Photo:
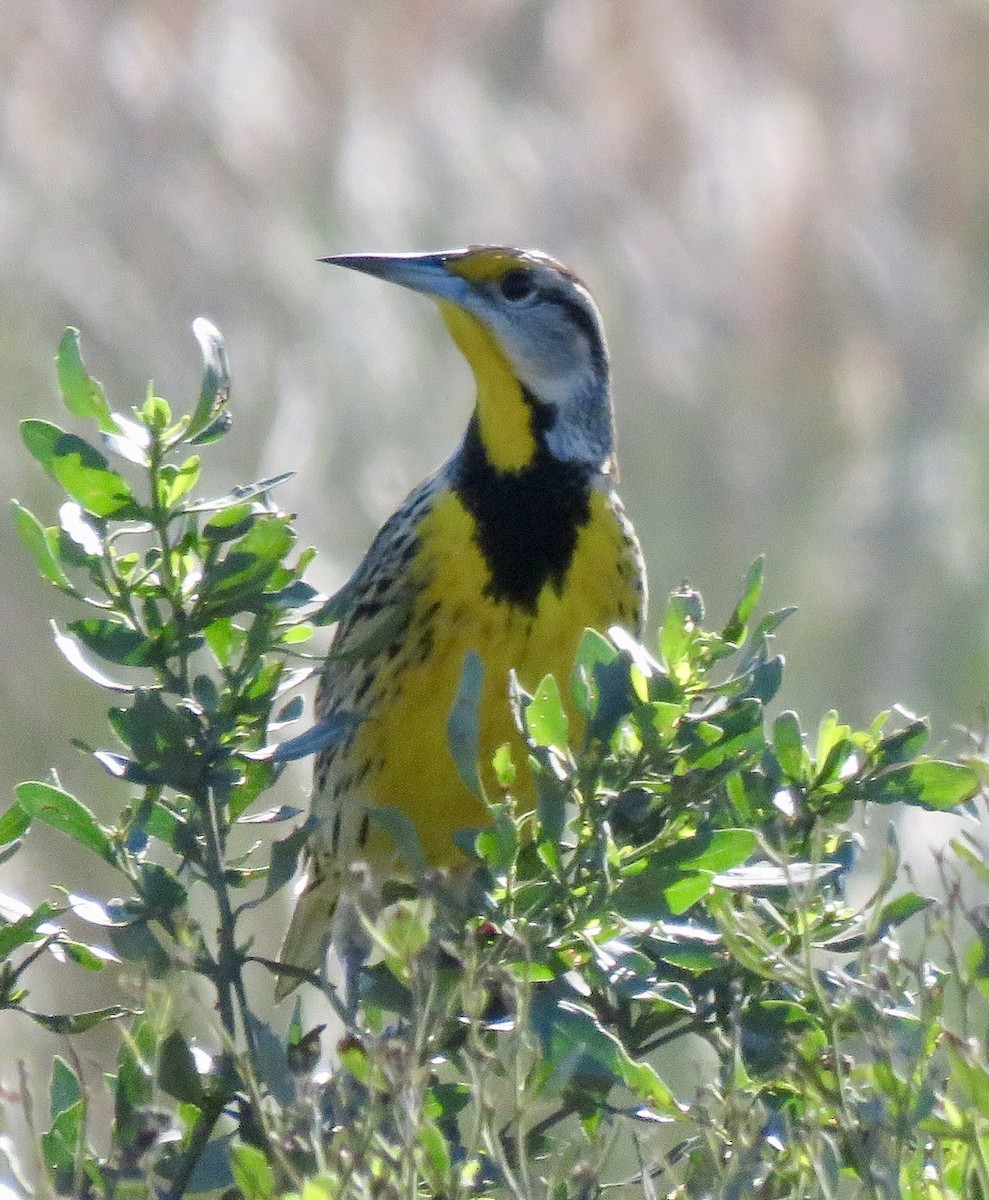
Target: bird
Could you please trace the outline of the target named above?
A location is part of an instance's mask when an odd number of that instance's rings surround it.
[[[450,866],[464,860],[453,834],[489,823],[487,806],[462,778],[449,748],[448,725],[468,655],[475,655],[483,671],[477,707],[478,769],[487,795],[499,795],[491,758],[507,742],[517,764],[527,753],[508,701],[510,672],[530,691],[549,673],[566,682],[584,629],[619,625],[640,636],[648,602],[641,545],[619,497],[608,352],[600,313],[586,285],[568,268],[541,251],[483,245],[431,253],[335,255],[322,260],[432,297],[453,340],[473,370],[477,395],[464,434],[449,459],[414,489],[378,532],[344,590],[349,602],[337,625],[316,691],[314,709],[317,722],[342,717],[343,732],[315,755],[311,815],[302,878],[278,962],[291,967],[276,980],[276,999],[290,994],[305,973],[322,975],[334,928],[334,913],[364,863],[385,872],[401,869],[401,852],[382,813],[397,813],[411,822],[427,865]],[[521,812],[534,806],[533,782],[520,777],[511,790]],[[570,711],[571,729],[580,728],[579,716]]]

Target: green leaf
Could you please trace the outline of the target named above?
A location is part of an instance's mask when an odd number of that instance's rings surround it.
[[[153,977],[162,977],[172,969],[172,961],[167,951],[152,931],[147,921],[139,920],[126,925],[109,927],[108,934],[112,945],[121,957],[129,961],[142,963]]]
[[[597,671],[600,666],[614,662],[618,657],[616,649],[608,639],[594,629],[584,629],[576,654],[570,682],[571,694],[576,710],[584,719],[589,719],[596,712],[600,697],[600,690],[597,678]]]
[[[751,671],[750,679],[744,694],[767,704],[775,697],[781,687],[784,661],[782,656],[777,655],[764,660],[759,660]]]
[[[514,784],[517,774],[517,770],[512,757],[511,748],[508,743],[504,743],[495,750],[492,760],[492,765],[499,788],[508,789]]]
[[[28,828],[30,824],[30,816],[19,803],[15,801],[8,807],[0,818],[0,846],[5,846],[19,839]]]
[[[59,454],[54,463],[55,475],[70,496],[89,512],[98,517],[122,516],[124,511],[135,508],[135,501],[129,486],[122,476],[108,469],[107,461],[85,442],[70,435],[59,441]]]
[[[670,1090],[652,1066],[633,1059],[616,1036],[600,1024],[592,1010],[570,1000],[555,997],[552,985],[539,992],[533,1002],[533,1024],[543,1039],[546,1056],[556,1073],[579,1091],[589,1085],[594,1092],[611,1077],[622,1082],[657,1114],[678,1117],[683,1114]]]
[[[535,774],[537,797],[538,834],[537,849],[540,858],[555,876],[560,871],[560,854],[564,831],[566,826],[568,789],[549,766]]]
[[[483,689],[484,675],[483,665],[477,654],[471,650],[464,658],[457,694],[447,722],[447,737],[451,755],[460,776],[466,787],[476,796],[483,796],[483,789],[478,767],[479,745],[478,713]]]
[[[186,432],[189,440],[205,444],[222,435],[229,426],[229,416],[226,410],[230,395],[230,380],[228,359],[222,336],[213,324],[200,316],[194,320],[192,327],[202,355],[204,372],[199,398]]]
[[[114,1133],[116,1143],[123,1147],[133,1146],[143,1135],[144,1125],[144,1110],[150,1104],[154,1089],[153,1080],[146,1061],[153,1057],[159,1034],[147,1016],[140,1014],[130,1028],[121,1031],[121,1042],[117,1058],[117,1075],[112,1080],[114,1100]],[[144,1046],[149,1035],[154,1041],[150,1047]]]
[[[826,778],[824,767],[829,757],[837,746],[849,742],[851,735],[851,727],[840,723],[838,712],[832,708],[821,720],[819,724],[815,754],[819,775]]]
[[[683,729],[694,734],[694,744],[685,751],[684,759],[695,770],[703,771],[740,767],[747,755],[761,752],[764,747],[764,735],[762,725],[763,706],[754,698],[747,698],[734,703],[716,718],[717,722],[704,720],[684,722]]]
[[[746,860],[757,847],[757,836],[751,831],[743,829],[728,829],[703,834],[681,841],[653,855],[647,865],[637,873],[629,872],[616,898],[616,909],[630,919],[657,918],[666,910],[675,915],[680,915],[705,896],[713,885],[715,875],[730,871]]]
[[[682,871],[702,870],[716,872],[728,870],[737,866],[746,861],[756,849],[758,842],[755,832],[746,829],[727,829],[715,831],[704,846],[699,852],[680,860],[677,867]],[[681,845],[689,846],[690,842]]]
[[[980,780],[974,770],[959,763],[935,760],[922,760],[895,767],[865,781],[863,788],[864,799],[878,804],[903,803],[937,811],[948,811],[975,797],[980,789]]]
[[[219,511],[203,525],[202,535],[212,546],[218,546],[244,536],[255,524],[261,513],[249,503],[235,503],[231,502],[230,506]],[[196,505],[191,505],[188,511],[199,511]]]
[[[537,746],[566,749],[569,742],[569,723],[567,715],[563,707],[557,682],[552,675],[547,675],[540,683],[525,710],[525,722],[529,737]]]
[[[431,1190],[436,1195],[446,1194],[449,1184],[452,1162],[450,1148],[444,1135],[435,1123],[427,1119],[422,1119],[417,1132],[420,1147],[423,1151],[428,1171]]]
[[[30,818],[41,820],[71,837],[78,843],[88,848],[112,865],[117,865],[117,851],[106,832],[89,809],[73,796],[52,785],[35,781],[28,781],[17,786],[15,792],[18,802]]]
[[[170,404],[167,400],[154,394],[152,387],[149,383],[149,389],[145,401],[140,410],[140,420],[155,434],[162,435],[172,422],[172,413]]]
[[[200,473],[200,460],[198,456],[192,456],[179,467],[169,464],[162,465],[158,477],[159,481],[158,496],[160,505],[167,510],[174,507],[178,500],[194,487],[198,481]]]
[[[72,1105],[56,1114],[51,1129],[41,1135],[41,1148],[44,1161],[54,1173],[67,1173],[74,1168],[81,1146],[83,1131],[84,1107],[81,1098]]]
[[[163,1041],[159,1052],[158,1069],[158,1083],[166,1093],[183,1102],[202,1107],[204,1096],[202,1080],[196,1068],[194,1057],[184,1036],[177,1030],[173,1030]]]
[[[181,774],[189,777],[195,753],[195,740],[200,727],[196,719],[185,707],[174,708],[168,705],[158,690],[140,689],[135,692],[132,704],[126,708],[111,708],[108,713],[110,724],[123,743],[130,748],[143,766],[154,769],[164,768],[177,778]]]
[[[45,1014],[34,1012],[27,1013],[34,1021],[53,1033],[64,1035],[81,1033],[107,1021],[135,1015],[133,1011],[117,1005],[101,1009],[79,1013],[61,1014]]]
[[[232,543],[226,555],[206,570],[200,589],[200,607],[210,613],[210,620],[221,610],[227,612],[236,611],[253,600],[262,590],[294,543],[296,537],[283,519],[270,517],[256,522],[243,537]]]
[[[56,357],[56,368],[60,391],[67,408],[75,417],[95,419],[102,433],[120,433],[119,428],[110,411],[102,385],[87,373],[81,357],[78,329],[70,327],[63,334]]]
[[[47,422],[27,419],[21,423],[22,437],[29,451],[62,485],[71,498],[96,517],[108,517],[136,505],[127,480],[111,470],[105,457],[88,442]]]
[[[274,1173],[265,1155],[258,1147],[240,1142],[230,1145],[229,1153],[231,1170],[234,1182],[245,1200],[273,1200],[277,1193],[277,1186]]]
[[[314,631],[312,626],[304,623],[300,623],[292,626],[281,635],[278,640],[280,644],[289,645],[295,645],[308,640],[312,637]]]
[[[175,909],[185,904],[187,900],[187,890],[169,869],[158,863],[142,863],[138,887],[148,915],[159,919],[168,916]]]
[[[63,936],[58,943],[58,947],[69,958],[84,969],[92,972],[101,971],[110,963],[120,963],[119,957],[104,948],[95,948],[81,942]]]
[[[44,903],[18,919],[0,924],[0,960],[8,958],[13,951],[26,944],[39,942],[44,938],[59,931],[59,927],[52,923],[52,919],[60,914],[62,909],[48,903]],[[42,930],[43,925],[52,925],[51,930]]]
[[[900,713],[911,718],[907,726],[902,730],[882,738],[878,747],[878,762],[884,768],[903,763],[916,758],[931,736],[928,721]]]
[[[713,873],[708,871],[700,871],[675,880],[663,888],[663,896],[670,913],[675,916],[681,915],[708,894],[713,884]]]
[[[517,859],[519,847],[519,829],[504,804],[494,806],[494,819],[491,825],[478,832],[475,838],[474,850],[495,876],[504,874]]]
[[[664,666],[677,677],[683,672],[677,670],[688,658],[690,648],[697,636],[697,632],[704,615],[703,602],[699,593],[685,585],[670,594],[659,639],[659,650]]]
[[[50,540],[47,532],[31,512],[13,499],[12,504],[12,520],[16,531],[22,542],[34,557],[36,565],[41,575],[60,590],[77,597],[81,594],[64,572],[53,547],[54,538]]]
[[[374,939],[383,956],[385,963],[399,981],[405,984],[409,982],[411,965],[428,944],[432,919],[432,907],[428,901],[400,901],[384,914],[378,923],[374,933]]]
[[[901,924],[913,916],[928,909],[935,901],[929,897],[923,897],[912,891],[901,895],[884,905],[876,919],[879,929],[885,932],[890,928]]]
[[[952,1066],[952,1077],[955,1083],[961,1086],[976,1109],[984,1119],[989,1118],[989,1070],[984,1063],[978,1060],[969,1046],[956,1038],[952,1038],[947,1041],[949,1055]]]
[[[68,628],[88,649],[107,661],[122,665],[135,666],[149,666],[159,661],[161,651],[159,645],[143,633],[124,624],[120,621],[103,618],[91,618],[71,621]]]
[[[130,693],[135,690],[133,686],[110,678],[88,661],[76,639],[67,633],[62,633],[53,620],[51,624],[56,646],[70,664],[86,678],[107,690],[123,693]]]
[[[751,566],[746,578],[743,595],[722,633],[723,640],[738,645],[744,638],[746,625],[760,598],[763,586],[765,561],[764,556],[759,556]]]
[[[798,782],[806,782],[809,772],[809,758],[803,746],[802,732],[797,714],[789,710],[782,713],[776,718],[773,728],[773,741],[779,763],[786,778]]]
[[[55,448],[60,437],[66,436],[65,431],[55,424],[38,419],[27,419],[20,422],[20,431],[22,439],[29,452],[54,479],[54,464],[56,456]]]
[[[221,512],[230,509],[234,506],[242,506],[250,512],[250,507],[246,502],[258,496],[264,495],[288,480],[294,477],[294,472],[289,471],[246,485],[237,486],[225,495],[217,498],[198,501],[187,506],[186,512]]]
[[[78,1102],[83,1096],[78,1076],[61,1056],[55,1055],[50,1092],[51,1099],[50,1116],[52,1120]]]

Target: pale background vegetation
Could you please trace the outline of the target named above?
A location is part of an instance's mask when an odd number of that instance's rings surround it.
[[[50,361],[64,325],[79,325],[87,361],[119,408],[142,398],[147,376],[177,405],[191,404],[199,377],[190,320],[204,313],[225,332],[235,380],[235,429],[208,470],[215,490],[281,470],[299,472],[281,498],[298,513],[301,536],[321,549],[316,578],[327,589],[346,577],[391,506],[453,447],[470,409],[470,378],[425,300],[315,263],[320,254],[496,242],[543,247],[584,274],[603,310],[612,345],[624,495],[643,539],[656,600],[686,577],[702,590],[714,615],[726,617],[750,560],[768,554],[769,601],[801,608],[782,633],[788,664],[782,699],[812,725],[832,705],[859,723],[894,701],[933,715],[938,735],[977,721],[989,691],[989,541],[986,536],[989,360],[989,10],[983,0],[364,0],[4,0],[0,8],[0,459],[6,491],[52,520],[56,492],[19,444],[17,418],[61,419]],[[105,743],[103,702],[52,650],[46,617],[75,615],[43,584],[4,522],[0,584],[3,624],[0,795],[53,766],[94,807],[111,812],[121,794],[67,744],[71,735]],[[61,839],[32,835],[33,849],[4,867],[1,889],[40,902],[52,880],[70,876]]]

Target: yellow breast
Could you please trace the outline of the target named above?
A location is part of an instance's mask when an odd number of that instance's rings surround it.
[[[508,742],[520,771],[514,792],[521,808],[533,804],[533,790],[525,768],[525,747],[513,724],[508,699],[509,671],[514,668],[523,687],[532,691],[548,672],[557,676],[564,697],[577,646],[585,627],[606,628],[616,622],[637,630],[641,618],[642,596],[637,551],[607,495],[593,491],[588,521],[582,526],[562,588],[547,582],[532,610],[487,595],[488,567],[476,543],[474,519],[452,490],[441,496],[420,527],[415,572],[421,585],[402,650],[380,674],[354,749],[356,756],[370,765],[365,778],[366,801],[396,807],[414,822],[427,860],[440,865],[458,857],[451,836],[458,830],[487,824],[487,810],[462,782],[448,748],[447,723],[458,690],[465,656],[473,650],[484,664],[484,685],[478,714],[481,775],[490,796],[498,793],[490,764],[497,747]],[[382,836],[372,834],[370,854],[383,852]],[[581,737],[577,715],[570,711],[571,729]]]

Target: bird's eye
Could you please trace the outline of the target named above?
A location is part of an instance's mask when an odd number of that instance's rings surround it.
[[[509,270],[501,279],[499,285],[502,296],[509,301],[519,301],[531,295],[534,289],[533,271],[522,268]]]

